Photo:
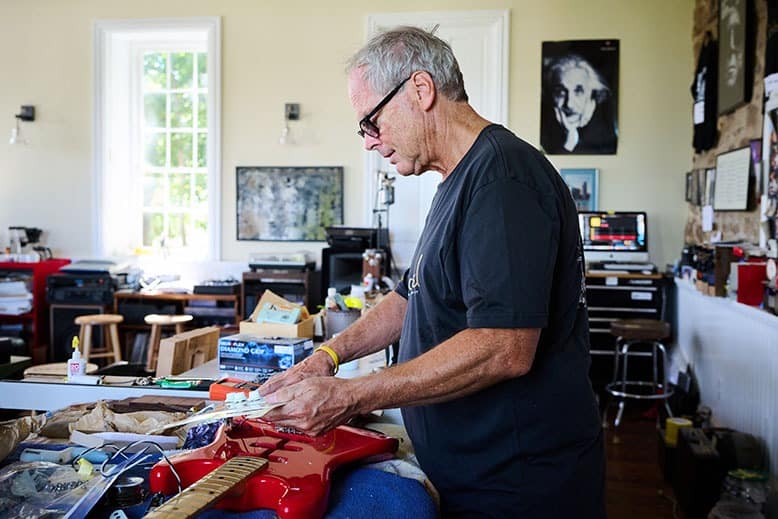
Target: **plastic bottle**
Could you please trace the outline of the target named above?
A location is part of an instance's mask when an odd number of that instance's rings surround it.
[[[366,308],[366,298],[365,294],[366,290],[363,285],[351,285],[350,297],[355,298],[358,302],[355,306],[355,308],[362,309]]]
[[[370,292],[374,290],[375,288],[375,279],[372,273],[367,273],[363,279],[363,285],[365,289],[366,292]]]
[[[337,289],[333,287],[329,287],[327,292],[327,296],[325,299],[325,309],[333,311],[338,311],[339,307],[335,296],[337,295]]]
[[[68,363],[67,377],[69,381],[71,378],[85,375],[86,369],[86,362],[81,356],[79,348],[79,340],[77,336],[73,336],[72,345],[73,350],[72,355]]]

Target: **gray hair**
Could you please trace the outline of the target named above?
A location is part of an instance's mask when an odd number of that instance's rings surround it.
[[[364,77],[373,91],[382,94],[389,91],[416,71],[425,71],[430,74],[439,92],[448,99],[457,102],[468,100],[461,71],[450,45],[430,32],[416,27],[402,26],[378,34],[348,60],[346,69],[348,73],[358,68],[364,68]]]
[[[593,97],[597,103],[603,102],[610,94],[610,90],[604,78],[587,60],[580,56],[575,54],[570,54],[550,60],[546,65],[546,69],[544,75],[544,81],[547,86],[547,93],[551,93],[555,85],[559,80],[563,73],[570,69],[577,68],[584,70],[587,74],[589,79],[589,86],[593,93]]]

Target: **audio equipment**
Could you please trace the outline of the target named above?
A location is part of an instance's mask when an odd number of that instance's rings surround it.
[[[107,305],[112,303],[116,284],[110,274],[104,273],[77,273],[58,273],[47,276],[47,296],[49,303],[99,305]]]
[[[99,314],[105,313],[105,305],[76,305],[52,304],[49,309],[50,315],[50,321],[49,362],[63,362],[69,359],[72,351],[71,343],[73,336],[79,336],[80,327],[74,323],[75,318],[82,315]],[[92,338],[92,347],[101,348],[103,344],[102,334],[96,334]]]

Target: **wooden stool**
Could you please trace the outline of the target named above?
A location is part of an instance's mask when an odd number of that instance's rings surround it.
[[[620,399],[617,415],[614,421],[614,426],[618,427],[621,421],[626,399],[651,400],[663,400],[668,415],[673,416],[667,400],[674,392],[668,385],[665,363],[667,356],[665,347],[662,341],[670,336],[670,325],[664,321],[648,319],[625,319],[612,322],[610,328],[610,333],[616,337],[616,342],[614,356],[614,369],[612,382],[606,385],[606,389],[609,394]],[[628,361],[630,356],[650,357],[653,367],[653,380],[630,380],[628,372]],[[631,347],[639,344],[650,346],[651,351],[630,352]],[[602,427],[607,427],[607,415],[608,405],[606,404],[603,413]],[[660,364],[662,371],[661,381],[659,375],[659,368]],[[646,388],[649,390],[641,392],[639,388]]]
[[[176,315],[148,314],[144,319],[147,324],[151,325],[151,332],[148,345],[146,371],[155,371],[158,357],[161,338],[162,326],[175,326],[175,333],[180,335],[184,330],[184,323],[194,320],[192,315]]]
[[[75,324],[80,325],[79,339],[84,360],[88,362],[93,359],[98,358],[113,358],[113,362],[118,362],[122,360],[117,324],[121,323],[124,319],[122,315],[110,314],[90,314],[76,317]],[[92,326],[106,326],[108,331],[107,336],[107,343],[105,347],[98,349],[92,350]]]

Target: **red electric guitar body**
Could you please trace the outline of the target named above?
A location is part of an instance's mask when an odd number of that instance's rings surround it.
[[[258,421],[244,421],[231,427],[223,426],[218,430],[215,440],[210,445],[171,457],[171,461],[181,478],[181,486],[186,489],[233,458],[240,457],[263,457],[268,463],[247,476],[238,475],[239,482],[225,487],[223,495],[213,507],[239,512],[261,509],[274,509],[280,519],[309,519],[322,517],[327,510],[332,471],[342,465],[367,458],[377,460],[391,458],[398,446],[398,440],[381,434],[347,426],[340,426],[318,437],[279,432],[272,426]],[[178,492],[176,480],[167,462],[163,460],[153,467],[150,474],[150,490],[168,495]],[[209,478],[208,492],[214,494],[212,483],[219,478]]]

